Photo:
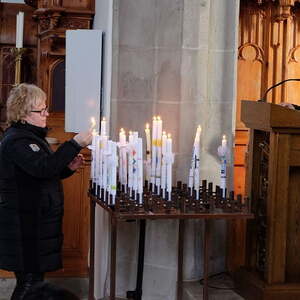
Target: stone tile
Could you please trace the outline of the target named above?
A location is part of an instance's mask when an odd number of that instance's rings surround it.
[[[181,98],[181,51],[177,50],[173,50],[157,49],[155,53],[155,70],[154,68],[156,83],[156,96],[157,101],[166,101],[179,102]]]
[[[210,2],[210,0],[184,0],[183,26],[183,48],[192,48],[197,49],[202,47],[206,48],[208,47],[209,31]]]
[[[208,49],[182,49],[181,75],[181,101],[189,101],[198,102],[202,101],[207,98],[208,70]]]
[[[182,42],[182,23],[183,1],[181,0],[157,0],[156,5],[156,19],[155,42],[155,47],[165,47],[174,49],[181,48]]]
[[[146,49],[138,50],[133,50],[126,48],[119,48],[118,61],[118,99],[121,100],[125,99],[128,100],[138,100],[153,99],[154,93],[154,50],[144,50]]]
[[[132,48],[154,48],[155,30],[156,26],[155,11],[155,4],[156,0],[118,0],[119,20],[119,42],[120,46],[126,46]]]
[[[138,102],[124,100],[122,101],[112,101],[111,110],[111,114],[112,118],[111,122],[112,126],[112,133],[113,133],[112,137],[114,140],[118,139],[118,134],[121,127],[128,133],[129,130],[134,131],[139,131],[140,136],[144,136],[145,123],[151,123],[152,118],[153,114],[153,102],[147,100],[143,102],[142,101]]]
[[[225,1],[220,0],[216,1],[210,1],[210,24],[214,24],[214,26],[210,26],[209,35],[209,43],[211,49],[226,50],[230,50],[237,49],[237,36],[238,24],[239,4],[239,0],[229,0]]]

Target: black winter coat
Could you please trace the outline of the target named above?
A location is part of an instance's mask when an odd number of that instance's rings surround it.
[[[54,153],[45,139],[47,129],[17,122],[6,130],[0,148],[0,268],[10,271],[41,272],[53,271],[62,268],[62,257],[61,253],[63,240],[62,226],[63,208],[63,194],[61,179],[74,174],[67,166],[78,154],[81,148],[74,140],[66,141]]]

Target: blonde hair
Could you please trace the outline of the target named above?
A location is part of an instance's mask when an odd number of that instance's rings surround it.
[[[15,87],[11,90],[7,102],[7,120],[8,124],[19,121],[23,119],[37,106],[46,100],[46,96],[45,92],[35,85],[31,84],[23,83]]]

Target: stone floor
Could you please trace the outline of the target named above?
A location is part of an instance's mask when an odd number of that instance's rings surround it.
[[[214,277],[209,280],[209,284],[211,287],[209,290],[209,300],[241,300],[245,299],[241,297],[232,290],[233,284],[229,276],[225,274],[221,274]],[[50,282],[56,284],[65,288],[73,292],[80,297],[81,300],[87,300],[88,290],[88,278],[53,278],[48,280]],[[194,282],[184,282],[183,300],[201,300],[203,291],[200,281]],[[15,284],[15,279],[8,279],[0,278],[0,300],[7,300],[9,299]]]

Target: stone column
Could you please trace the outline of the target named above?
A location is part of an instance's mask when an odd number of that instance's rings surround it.
[[[236,65],[239,0],[114,0],[114,7],[111,118],[111,137],[116,140],[120,128],[127,130],[137,130],[143,136],[145,123],[150,122],[154,114],[160,115],[164,122],[164,128],[172,134],[174,142],[175,160],[174,178],[187,182],[194,134],[199,123],[203,128],[201,140],[201,178],[219,184],[219,159],[217,155],[217,148],[221,143],[222,135],[226,133],[230,146],[233,138],[235,115]],[[145,260],[143,295],[144,300],[160,299],[171,300],[175,299],[177,259],[177,221],[148,221]],[[123,297],[126,290],[134,289],[136,277],[137,225],[133,223],[125,223],[119,228],[117,294]],[[187,225],[185,252],[185,279],[199,279],[202,275],[202,221],[191,221]],[[215,223],[211,268],[212,273],[225,270],[225,229],[224,224]],[[231,158],[229,172],[231,178],[233,161]]]

